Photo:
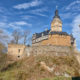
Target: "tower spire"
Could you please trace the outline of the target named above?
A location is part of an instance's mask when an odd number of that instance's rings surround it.
[[[58,9],[58,6],[56,6],[55,14],[53,18],[53,20],[51,24],[51,31],[56,31],[61,32],[62,30],[62,22],[59,15],[58,11],[57,7]]]
[[[56,6],[55,14],[54,18],[60,18],[59,14],[58,13],[58,6]]]

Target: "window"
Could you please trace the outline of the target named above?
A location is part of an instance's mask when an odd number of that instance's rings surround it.
[[[20,53],[20,49],[18,49],[19,54]]]
[[[20,55],[21,49],[18,49],[18,58],[20,58]]]

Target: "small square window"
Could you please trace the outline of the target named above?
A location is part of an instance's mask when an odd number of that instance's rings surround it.
[[[20,49],[18,49],[19,54],[20,53]]]

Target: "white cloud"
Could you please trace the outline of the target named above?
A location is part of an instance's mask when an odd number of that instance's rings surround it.
[[[24,28],[22,27],[29,27],[33,25],[29,23],[24,21],[20,21],[18,22],[14,22],[10,23],[4,22],[0,22],[0,30],[3,31],[1,35],[1,31],[0,34],[0,42],[4,43],[3,42],[5,43],[3,44],[8,44],[6,43],[10,42],[11,38],[12,40],[11,32],[16,29],[22,31],[23,31]],[[11,29],[11,31],[8,30]],[[8,36],[8,38],[5,37]],[[4,38],[3,39],[3,37],[4,37]]]
[[[13,8],[20,9],[27,9],[31,7],[39,6],[41,3],[41,1],[35,0],[32,1],[32,2],[20,4],[14,6]]]
[[[44,12],[48,12],[48,8],[44,7],[46,8],[42,8],[29,11],[29,13],[33,13],[31,14],[42,16],[46,17],[48,16],[44,14]]]
[[[78,14],[76,13],[66,12],[68,13],[64,13],[60,14],[61,19],[68,19],[73,18]]]
[[[5,22],[0,22],[0,29],[8,29],[9,28],[14,30],[15,29],[23,29],[21,28],[25,26],[26,27],[31,27],[33,25],[29,23],[24,21],[19,21],[17,22],[13,22],[9,23]]]
[[[4,22],[0,22],[0,27],[2,27],[6,25],[6,23]]]
[[[9,28],[8,23],[4,22],[0,22],[0,29],[5,29]]]
[[[48,16],[42,13],[36,12],[38,13],[34,12],[33,13],[33,14],[45,17],[46,17]]]
[[[80,15],[78,15],[78,17],[77,15],[73,21],[72,26],[73,27],[72,32],[74,37],[76,38],[77,45],[80,49],[80,26],[79,28],[80,20]]]
[[[74,1],[67,6],[66,9],[67,10],[72,10],[77,11],[75,10],[80,10],[80,0],[76,0]]]
[[[25,15],[21,16],[21,18],[26,20],[38,17],[36,15],[45,17],[49,17],[43,12],[48,12],[48,8],[46,7],[44,8],[39,8],[31,10],[30,10],[27,12],[25,13],[34,14],[32,15]]]
[[[34,13],[39,12],[45,12],[49,11],[48,8],[45,7],[43,8],[32,10],[30,11],[32,12],[36,12]]]
[[[73,15],[70,13],[63,13],[59,15],[62,17],[60,18],[67,19],[69,18]]]
[[[24,26],[28,26],[29,27],[33,25],[29,23],[24,21],[18,21],[20,22],[15,22],[9,23],[10,28],[16,29],[20,29]]]
[[[18,26],[30,25],[30,24],[24,21],[19,21],[21,22],[15,22],[12,24],[20,25]]]
[[[34,17],[35,16],[25,15],[20,17],[23,19],[28,20]]]

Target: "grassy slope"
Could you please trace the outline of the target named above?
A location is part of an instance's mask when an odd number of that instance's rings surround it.
[[[2,69],[2,72],[0,72],[0,80],[64,80],[64,77],[59,77],[55,75],[55,73],[56,71],[60,73],[60,74],[63,73],[63,74],[66,73],[70,75],[71,76],[79,76],[79,69],[80,69],[79,65],[74,56],[59,57],[47,56],[43,55],[40,55],[36,56],[31,56],[27,58],[25,58],[23,59],[8,65],[6,68]],[[41,68],[40,63],[42,61],[44,61],[46,64],[47,65],[50,67],[53,67],[51,66],[56,65],[55,71],[54,71],[51,73],[50,73],[47,71]],[[66,80],[70,80],[70,78],[66,78]]]

